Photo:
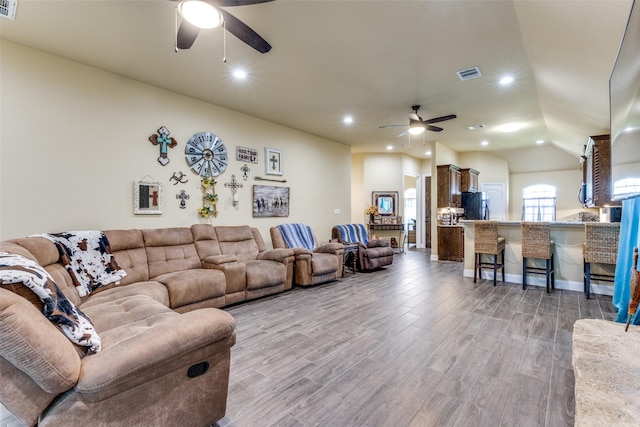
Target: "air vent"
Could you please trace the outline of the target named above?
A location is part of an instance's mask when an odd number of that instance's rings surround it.
[[[15,20],[15,17],[17,5],[17,0],[0,0],[0,16],[13,20]]]
[[[478,67],[474,67],[470,68],[458,71],[457,72],[459,79],[463,81],[468,80],[482,76],[482,75]]]

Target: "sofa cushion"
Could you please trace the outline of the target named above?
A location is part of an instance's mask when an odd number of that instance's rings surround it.
[[[276,261],[260,260],[254,261],[246,261],[247,289],[250,290],[279,285],[285,283],[286,279],[286,268],[284,264]]]
[[[193,237],[190,228],[168,228],[166,229],[152,229],[142,230],[148,262],[150,279],[154,279],[158,276],[168,273],[179,271],[192,269],[201,267],[201,261],[194,244]]]
[[[193,224],[191,228],[192,233],[197,252],[202,260],[210,256],[220,255],[221,253],[214,227],[210,224]]]
[[[109,239],[111,249],[120,267],[126,271],[127,276],[121,279],[121,284],[126,285],[132,283],[149,280],[149,272],[147,256],[144,246],[144,239],[141,230],[131,229],[133,230],[108,230],[104,232],[105,236]]]
[[[249,226],[216,226],[215,229],[220,249],[222,254],[236,254],[239,262],[256,259],[260,251],[252,230]]]
[[[166,286],[169,295],[170,307],[175,308],[213,298],[221,297],[225,295],[225,276],[223,272],[215,269],[193,269],[163,274],[154,279]]]
[[[139,295],[144,295],[149,297],[160,303],[166,307],[170,306],[169,294],[165,285],[157,281],[143,281],[126,285],[121,285],[95,292],[86,300],[80,306],[85,307],[100,304],[107,301],[121,298]]]
[[[2,242],[2,246],[10,244],[12,248],[0,249],[9,252],[24,255],[28,258],[36,260],[51,276],[59,288],[67,298],[76,306],[80,304],[81,299],[66,269],[58,262],[59,258],[59,253],[54,243],[46,239],[39,237],[31,237],[18,239],[13,242],[28,252],[28,256],[19,250],[15,250],[15,246],[10,243]]]

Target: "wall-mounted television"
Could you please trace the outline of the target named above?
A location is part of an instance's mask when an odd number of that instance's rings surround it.
[[[614,190],[613,199],[618,200],[633,197],[640,196],[640,186],[629,185],[625,188],[616,188],[616,184],[632,183],[634,179],[640,181],[640,4],[635,0],[632,5],[630,14],[625,33],[609,80],[610,98],[610,118],[612,175],[611,184]]]

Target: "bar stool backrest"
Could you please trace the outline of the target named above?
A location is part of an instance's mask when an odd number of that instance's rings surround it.
[[[552,248],[550,232],[550,222],[521,222],[522,242],[522,258],[548,259],[551,258],[552,252]]]
[[[585,229],[584,260],[589,263],[616,264],[620,229],[620,223],[609,223],[585,222]]]
[[[474,223],[474,253],[492,254],[497,255],[498,253],[498,222],[495,220],[476,220]]]

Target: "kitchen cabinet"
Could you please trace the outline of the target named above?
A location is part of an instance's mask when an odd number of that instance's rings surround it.
[[[461,193],[461,172],[460,168],[454,165],[437,165],[437,196],[438,208],[452,207],[456,207],[458,208],[462,206]]]
[[[461,175],[461,192],[479,192],[479,181],[478,177],[480,172],[474,169],[470,168],[460,169]]]
[[[464,261],[464,228],[461,226],[437,226],[438,236],[438,260],[459,261]]]
[[[583,184],[581,202],[587,207],[601,207],[611,204],[612,191],[611,174],[611,156],[610,135],[590,136],[585,149],[585,153],[582,159]]]

